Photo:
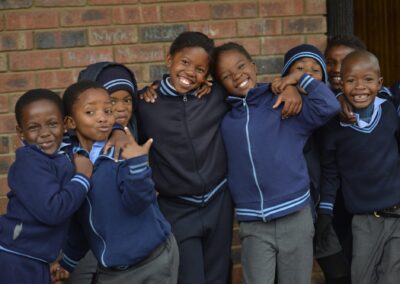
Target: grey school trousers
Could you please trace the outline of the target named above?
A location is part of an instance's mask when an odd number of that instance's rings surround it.
[[[311,284],[313,261],[313,245],[314,227],[311,212],[309,206],[300,211],[268,222],[255,221],[253,222],[240,222],[241,254],[241,259],[244,279],[244,283],[251,284],[273,284],[276,276],[279,284]]]
[[[95,284],[137,284],[141,283],[152,284],[176,284],[178,279],[179,255],[178,247],[174,236],[172,234],[169,238],[152,252],[148,257],[139,263],[125,270],[111,269],[102,267],[99,265],[96,277]]]
[[[400,218],[375,217],[373,214],[366,214],[364,215],[355,215],[352,222],[353,244],[353,253],[351,269],[352,283],[359,284],[396,284],[400,283]]]

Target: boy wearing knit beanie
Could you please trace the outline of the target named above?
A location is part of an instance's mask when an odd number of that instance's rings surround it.
[[[325,279],[327,284],[340,283],[348,283],[350,274],[348,261],[345,256],[332,225],[331,216],[324,215],[316,220],[315,251],[315,256],[325,275]],[[279,81],[291,80],[290,74],[294,74],[298,70],[310,75],[315,79],[323,82],[327,84],[329,79],[324,56],[315,46],[307,44],[302,44],[291,49],[284,55],[284,66],[282,72],[282,77],[287,76],[284,78],[275,79],[273,87],[283,83]],[[317,129],[309,138],[304,148],[304,154],[307,164],[310,180],[310,187],[314,203],[317,203],[319,199],[320,179],[320,163],[319,148],[321,147],[319,137],[320,135]],[[323,239],[321,236],[321,231],[327,231]]]

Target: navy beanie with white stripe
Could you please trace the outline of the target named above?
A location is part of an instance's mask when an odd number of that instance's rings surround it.
[[[136,94],[137,90],[134,82],[134,78],[132,78],[132,74],[125,68],[119,65],[110,65],[102,70],[98,76],[96,81],[100,83],[111,93],[120,90],[125,90],[129,92],[133,96]]]
[[[324,58],[322,54],[315,46],[307,44],[301,44],[291,49],[285,54],[284,59],[284,66],[282,70],[282,76],[287,75],[290,68],[294,62],[302,58],[311,58],[317,61],[320,65],[322,69],[323,75],[323,82],[327,83],[328,78],[326,66]]]

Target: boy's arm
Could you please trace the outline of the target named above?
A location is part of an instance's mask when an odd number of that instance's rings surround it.
[[[32,152],[24,151],[18,158],[10,170],[9,177],[9,185],[13,192],[29,212],[40,221],[49,225],[56,225],[64,222],[73,215],[73,214],[81,205],[90,187],[90,182],[87,177],[81,174],[77,173],[62,187],[61,183],[56,174],[55,170],[49,162],[41,159],[36,159],[32,156]]]
[[[82,229],[81,225],[77,219],[79,215],[75,215],[72,219],[70,225],[66,242],[63,249],[62,257],[59,262],[60,266],[69,272],[73,272],[76,266],[79,262],[86,254],[90,248],[87,240]]]
[[[307,95],[303,97],[303,108],[299,116],[301,118],[298,122],[300,128],[304,129],[308,132],[325,124],[334,116],[340,112],[340,106],[332,91],[322,82],[314,79],[310,76],[304,73],[300,78],[298,86],[305,91]]]
[[[126,160],[122,165],[118,175],[118,182],[122,197],[122,204],[135,215],[142,213],[151,204],[156,200],[156,193],[153,181],[151,177],[151,170],[148,164],[148,155],[143,155]]]

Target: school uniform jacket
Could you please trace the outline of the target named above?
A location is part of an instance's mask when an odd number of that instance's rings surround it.
[[[327,122],[330,118],[339,112],[340,107],[332,92],[322,82],[314,80],[308,75],[303,75],[299,85],[304,88],[309,95],[303,97],[303,108],[299,115],[285,120],[281,119],[281,109],[272,109],[277,97],[271,93],[269,84],[260,84],[249,92],[246,97],[229,97],[228,101],[232,104],[232,109],[225,117],[222,124],[222,130],[228,156],[228,186],[231,192],[235,205],[237,217],[239,221],[269,220],[284,216],[304,208],[309,202],[309,179],[303,152],[304,145],[313,130]]]
[[[15,162],[11,165],[8,175],[8,184],[11,190],[7,195],[9,200],[6,214],[0,217],[0,250],[45,262],[52,262],[57,258],[65,241],[70,218],[83,202],[90,186],[89,180],[83,175],[74,173],[74,167],[68,154],[68,146],[62,148],[56,154],[48,155],[34,145],[27,145],[17,149]]]
[[[368,124],[359,120],[356,124],[349,124],[341,123],[337,117],[331,120],[323,129],[322,173],[321,188],[321,201],[319,207],[319,211],[324,214],[331,214],[336,195],[336,191],[340,183],[343,193],[346,207],[349,212],[355,214],[370,213],[400,204],[400,163],[399,146],[396,137],[399,130],[399,118],[394,104],[388,100],[376,97],[374,101],[374,110],[371,120]]]
[[[153,176],[157,190],[161,196],[174,197],[182,197],[187,201],[201,204],[210,199],[212,194],[220,188],[226,181],[227,167],[225,150],[220,130],[220,124],[229,107],[225,102],[225,92],[218,84],[214,83],[211,94],[205,96],[200,99],[191,94],[179,95],[168,82],[166,74],[161,82],[160,87],[157,91],[158,96],[156,102],[152,104],[141,101],[137,109],[139,132],[145,142],[149,137],[154,139],[150,152],[150,160],[153,171]]]
[[[148,157],[145,155],[115,162],[110,155],[99,155],[95,161],[91,180],[92,188],[81,208],[74,217],[70,227],[67,243],[64,249],[64,254],[60,263],[65,269],[72,271],[90,248],[99,262],[104,267],[111,267],[115,268],[135,265],[144,259],[169,237],[171,233],[170,225],[160,212],[156,199],[156,194],[151,176],[151,170],[148,165]]]

